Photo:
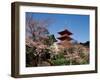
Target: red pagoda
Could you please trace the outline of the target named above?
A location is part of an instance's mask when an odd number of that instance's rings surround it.
[[[67,48],[71,47],[71,42],[72,38],[69,36],[73,34],[72,33],[66,29],[60,32],[57,33],[60,34],[60,37],[57,38],[61,41],[59,43],[57,43],[63,47]]]

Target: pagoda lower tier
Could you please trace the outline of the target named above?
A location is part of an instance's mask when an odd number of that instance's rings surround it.
[[[65,41],[67,40],[63,41],[61,41],[57,44],[61,47],[64,48],[70,48],[72,45],[73,44],[69,41]]]

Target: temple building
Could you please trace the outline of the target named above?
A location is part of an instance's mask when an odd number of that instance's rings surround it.
[[[60,40],[58,44],[59,45],[65,48],[67,48],[71,47],[71,40],[73,40],[70,36],[73,34],[68,30],[66,29],[57,33],[61,36],[57,38]]]

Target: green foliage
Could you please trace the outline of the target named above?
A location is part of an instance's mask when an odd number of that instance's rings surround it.
[[[86,56],[85,53],[81,53],[79,54],[81,58],[84,58]]]
[[[80,65],[79,61],[78,63],[77,61],[78,60],[72,60],[72,65]]]
[[[88,64],[88,61],[87,60],[83,60],[80,64]]]
[[[52,59],[52,63],[55,65],[69,65],[70,63],[70,61],[65,59],[64,55],[62,54],[57,54],[59,55],[54,55],[56,56]]]
[[[56,39],[54,35],[49,35],[47,40],[46,38],[43,43],[46,45],[50,46],[53,45],[54,42],[56,42]]]
[[[36,48],[34,47],[30,47],[26,46],[26,67],[31,67],[35,65],[31,62],[36,59],[36,50],[35,52]]]
[[[53,64],[56,65],[64,65],[65,63],[65,59],[62,58],[62,59],[53,60]]]
[[[70,63],[70,61],[63,58],[60,59],[52,60],[53,64],[56,65],[69,65]]]
[[[64,55],[63,54],[59,54],[55,56],[56,59],[60,59],[64,58]]]

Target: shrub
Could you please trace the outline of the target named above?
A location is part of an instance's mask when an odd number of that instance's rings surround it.
[[[53,64],[56,65],[64,65],[65,63],[65,59],[55,59],[57,60],[53,60]]]

